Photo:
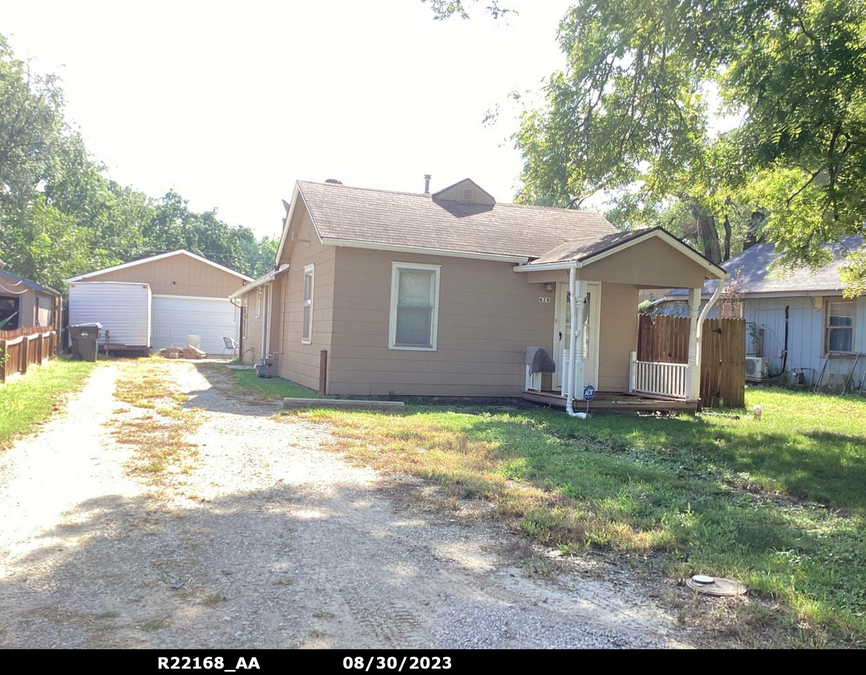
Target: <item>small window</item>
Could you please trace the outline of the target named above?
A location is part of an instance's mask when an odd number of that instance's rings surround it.
[[[304,285],[303,306],[302,343],[308,344],[311,343],[313,308],[314,286],[314,266],[310,265],[304,269]]]
[[[826,353],[843,352],[851,352],[853,348],[854,302],[848,299],[847,301],[832,301],[827,303],[827,316],[825,340],[825,349]]]
[[[0,297],[0,330],[17,330],[20,323],[19,318],[19,299],[16,297]]]
[[[256,319],[260,318],[261,314],[262,290],[259,288],[256,295]]]
[[[248,335],[248,303],[248,294],[243,296],[243,301],[241,310],[242,314],[243,334],[243,338],[246,339]]]
[[[439,287],[440,266],[403,263],[393,263],[392,274],[392,287],[390,321],[390,338],[389,347],[393,349],[437,350]]]

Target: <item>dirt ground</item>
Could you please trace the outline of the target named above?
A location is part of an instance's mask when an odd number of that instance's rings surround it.
[[[85,389],[35,435],[24,438],[0,457],[0,646],[7,647],[336,648],[585,647],[679,647],[691,645],[699,637],[683,627],[659,599],[667,590],[657,581],[638,580],[632,569],[591,558],[560,559],[541,549],[531,553],[555,563],[556,575],[529,574],[517,551],[527,547],[520,534],[503,531],[489,522],[413,508],[412,494],[420,484],[351,465],[321,446],[329,441],[328,427],[299,422],[287,424],[272,419],[279,405],[248,400],[229,389],[226,372],[213,364],[171,363],[165,367],[195,418],[184,441],[198,453],[184,468],[151,475],[141,471],[129,429],[156,414],[115,399],[115,383],[136,366],[112,361],[96,369]]]

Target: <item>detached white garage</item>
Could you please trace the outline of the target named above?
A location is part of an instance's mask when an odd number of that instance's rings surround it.
[[[228,296],[253,280],[249,277],[186,250],[178,250],[119,265],[69,279],[68,282],[103,281],[137,282],[149,284],[152,291],[152,349],[159,349],[170,346],[185,347],[189,335],[201,336],[201,349],[211,354],[218,355],[224,352],[224,336],[238,341],[240,320],[239,310],[229,301]]]

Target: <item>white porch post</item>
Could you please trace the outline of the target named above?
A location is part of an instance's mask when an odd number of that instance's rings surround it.
[[[631,351],[629,358],[629,393],[631,394],[635,391],[637,384],[636,380],[637,378],[637,351]]]
[[[698,322],[702,288],[689,289],[689,316],[690,320],[689,331],[688,370],[686,385],[686,397],[688,401],[697,401],[700,397],[700,370],[698,348]]]
[[[573,352],[574,365],[572,395],[574,399],[582,399],[585,382],[585,361],[588,356],[585,351],[585,341],[583,336],[585,304],[587,293],[587,285],[586,281],[577,280],[575,290],[572,319],[573,344],[575,345]]]

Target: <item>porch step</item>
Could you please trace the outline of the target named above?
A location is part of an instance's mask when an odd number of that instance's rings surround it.
[[[603,412],[624,413],[647,412],[693,413],[697,412],[697,402],[670,400],[659,400],[626,394],[622,394],[610,392],[600,392],[590,404],[589,408],[590,412]],[[557,392],[544,392],[523,391],[524,400],[565,410],[566,400]],[[576,411],[583,411],[587,408],[585,402],[577,400],[573,404]]]

